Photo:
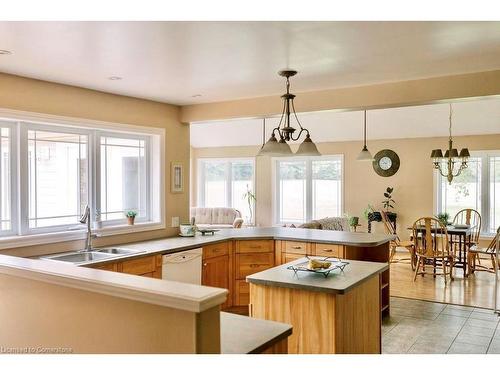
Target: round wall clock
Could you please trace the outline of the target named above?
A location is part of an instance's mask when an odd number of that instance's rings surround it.
[[[393,175],[399,170],[400,164],[400,160],[398,155],[394,151],[387,149],[379,151],[374,157],[373,166],[374,171],[379,175],[383,177],[388,177]]]

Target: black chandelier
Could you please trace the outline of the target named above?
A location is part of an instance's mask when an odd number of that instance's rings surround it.
[[[289,156],[293,155],[302,156],[321,156],[310,136],[309,130],[303,127],[298,119],[294,106],[294,101],[295,95],[290,93],[290,83],[289,78],[297,74],[296,70],[284,70],[277,73],[281,76],[286,78],[286,93],[281,96],[283,100],[283,109],[279,123],[277,127],[273,129],[272,134],[268,141],[264,144],[258,154],[258,156],[262,155],[275,156]],[[299,140],[302,134],[306,136],[294,155],[287,142]],[[293,127],[290,120],[292,112],[299,128]]]

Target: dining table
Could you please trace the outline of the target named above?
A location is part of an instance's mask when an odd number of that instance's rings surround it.
[[[468,276],[467,269],[467,252],[471,245],[473,245],[472,240],[472,236],[474,232],[475,226],[471,226],[463,227],[461,226],[447,225],[447,232],[449,237],[450,249],[455,256],[454,267],[462,268],[464,274],[464,278]],[[421,233],[425,233],[426,227],[422,226],[416,228],[417,232]],[[413,227],[408,227],[409,230],[413,231]],[[436,228],[435,230],[430,230],[433,232],[437,232]]]

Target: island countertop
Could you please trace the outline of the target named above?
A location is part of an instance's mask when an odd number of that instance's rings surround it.
[[[292,262],[250,275],[246,277],[246,281],[250,283],[277,287],[306,290],[314,292],[320,292],[334,294],[344,294],[370,278],[383,272],[388,269],[388,263],[383,263],[348,260],[349,264],[345,267],[344,271],[336,270],[331,272],[329,276],[325,277],[321,274],[309,272],[297,272],[287,269],[288,266],[306,261],[305,257]]]

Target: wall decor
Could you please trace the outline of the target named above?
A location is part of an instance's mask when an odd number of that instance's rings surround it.
[[[389,149],[385,149],[378,152],[374,157],[373,164],[373,168],[376,173],[380,176],[384,177],[388,177],[394,175],[399,169],[400,165],[400,161],[399,157],[395,151]]]
[[[184,185],[183,180],[184,179],[183,172],[183,164],[180,162],[172,162],[171,165],[171,176],[170,174],[171,182],[171,192],[174,193],[182,193],[184,189]]]

